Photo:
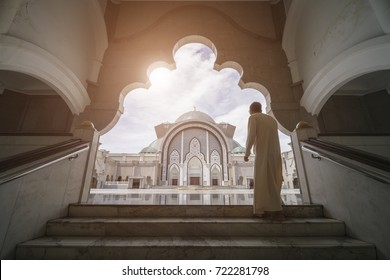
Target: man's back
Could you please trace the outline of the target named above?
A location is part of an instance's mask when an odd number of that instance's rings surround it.
[[[255,114],[251,115],[249,121],[249,125],[256,131],[255,136],[256,138],[255,143],[255,147],[256,153],[270,152],[269,150],[272,146],[272,152],[276,153],[280,155],[280,149],[278,133],[277,122],[270,116],[260,113]],[[271,142],[273,144],[270,146]]]
[[[254,205],[253,207],[254,215],[261,217],[269,217],[275,220],[283,221],[285,218],[282,212],[280,193],[282,181],[282,169],[280,147],[278,135],[277,122],[270,116],[261,113],[261,104],[258,102],[253,102],[250,107],[249,111],[251,115],[248,122],[248,133],[246,151],[244,158],[245,161],[248,161],[252,146],[255,145],[254,187]]]

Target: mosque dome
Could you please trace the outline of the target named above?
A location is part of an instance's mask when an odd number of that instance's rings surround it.
[[[237,141],[233,140],[233,148],[232,152],[233,154],[244,153],[246,152],[246,149],[240,145]]]
[[[141,153],[156,153],[158,152],[157,147],[157,139],[154,141],[148,146],[144,148],[139,152]]]
[[[199,120],[215,124],[215,122],[212,117],[205,113],[199,111],[193,110],[195,111],[192,111],[185,113],[178,118],[175,122],[176,123],[189,120]]]
[[[246,149],[244,147],[240,146],[241,147],[237,147],[232,150],[233,155],[234,154],[245,153],[246,151]]]
[[[238,147],[242,147],[240,144],[240,143],[233,139],[233,149],[237,148]]]

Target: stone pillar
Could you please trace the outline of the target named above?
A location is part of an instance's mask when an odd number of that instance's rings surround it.
[[[203,199],[202,205],[211,205],[211,194],[209,193],[201,195],[204,197],[202,197]]]
[[[209,164],[210,162],[209,147],[209,134],[207,130],[206,133],[206,163]]]
[[[183,164],[184,162],[184,131],[182,131],[181,134],[181,148],[180,159],[180,163]]]
[[[80,194],[79,201],[81,203],[87,202],[91,185],[92,179],[92,175],[94,168],[97,152],[99,144],[99,133],[95,128],[92,122],[88,121],[84,121],[80,126],[75,129],[73,136],[74,139],[79,139],[89,142],[90,146],[85,166],[84,176],[83,180]]]
[[[144,189],[145,181],[144,183],[145,179],[146,178],[140,178],[140,184],[139,188],[142,189]]]
[[[153,167],[152,170],[153,170],[152,175],[152,180],[151,185],[153,186],[158,185],[158,170],[159,166],[158,162],[155,162]]]
[[[293,150],[295,158],[295,162],[298,174],[298,178],[300,183],[301,192],[302,194],[303,203],[307,204],[311,204],[311,200],[309,187],[306,172],[305,161],[304,163],[302,149],[300,143],[301,141],[306,140],[310,138],[317,138],[318,135],[316,130],[306,122],[299,122],[296,127],[291,136]]]
[[[184,185],[184,164],[180,164],[179,167],[179,185],[182,186]]]

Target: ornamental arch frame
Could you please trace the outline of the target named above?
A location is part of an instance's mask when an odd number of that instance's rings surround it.
[[[217,127],[205,122],[197,120],[189,120],[178,124],[169,130],[166,135],[161,144],[160,150],[162,151],[162,159],[161,157],[162,165],[162,169],[161,178],[162,182],[167,182],[168,160],[168,151],[169,145],[174,138],[181,132],[187,129],[192,128],[197,128],[204,129],[215,136],[219,142],[221,146],[222,152],[222,175],[223,181],[227,183],[229,181],[228,164],[228,157],[229,147],[228,142],[222,131]]]

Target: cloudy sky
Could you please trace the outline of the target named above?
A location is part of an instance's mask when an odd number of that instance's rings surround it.
[[[234,139],[244,146],[246,141],[247,123],[249,115],[248,110],[249,105],[254,101],[260,102],[265,109],[266,105],[264,96],[258,91],[253,89],[241,89],[238,85],[240,77],[237,71],[227,68],[217,71],[213,69],[216,58],[211,49],[201,44],[188,44],[179,49],[175,55],[176,69],[171,71],[163,68],[158,68],[152,72],[149,78],[151,82],[149,89],[137,89],[130,92],[126,97],[124,103],[125,112],[113,129],[101,137],[100,142],[103,144],[99,147],[114,153],[137,153],[156,139],[154,126],[166,122],[173,123],[181,115],[194,109],[209,114],[217,123],[226,122],[236,126]],[[282,151],[290,150],[288,144],[291,138],[279,132]]]

